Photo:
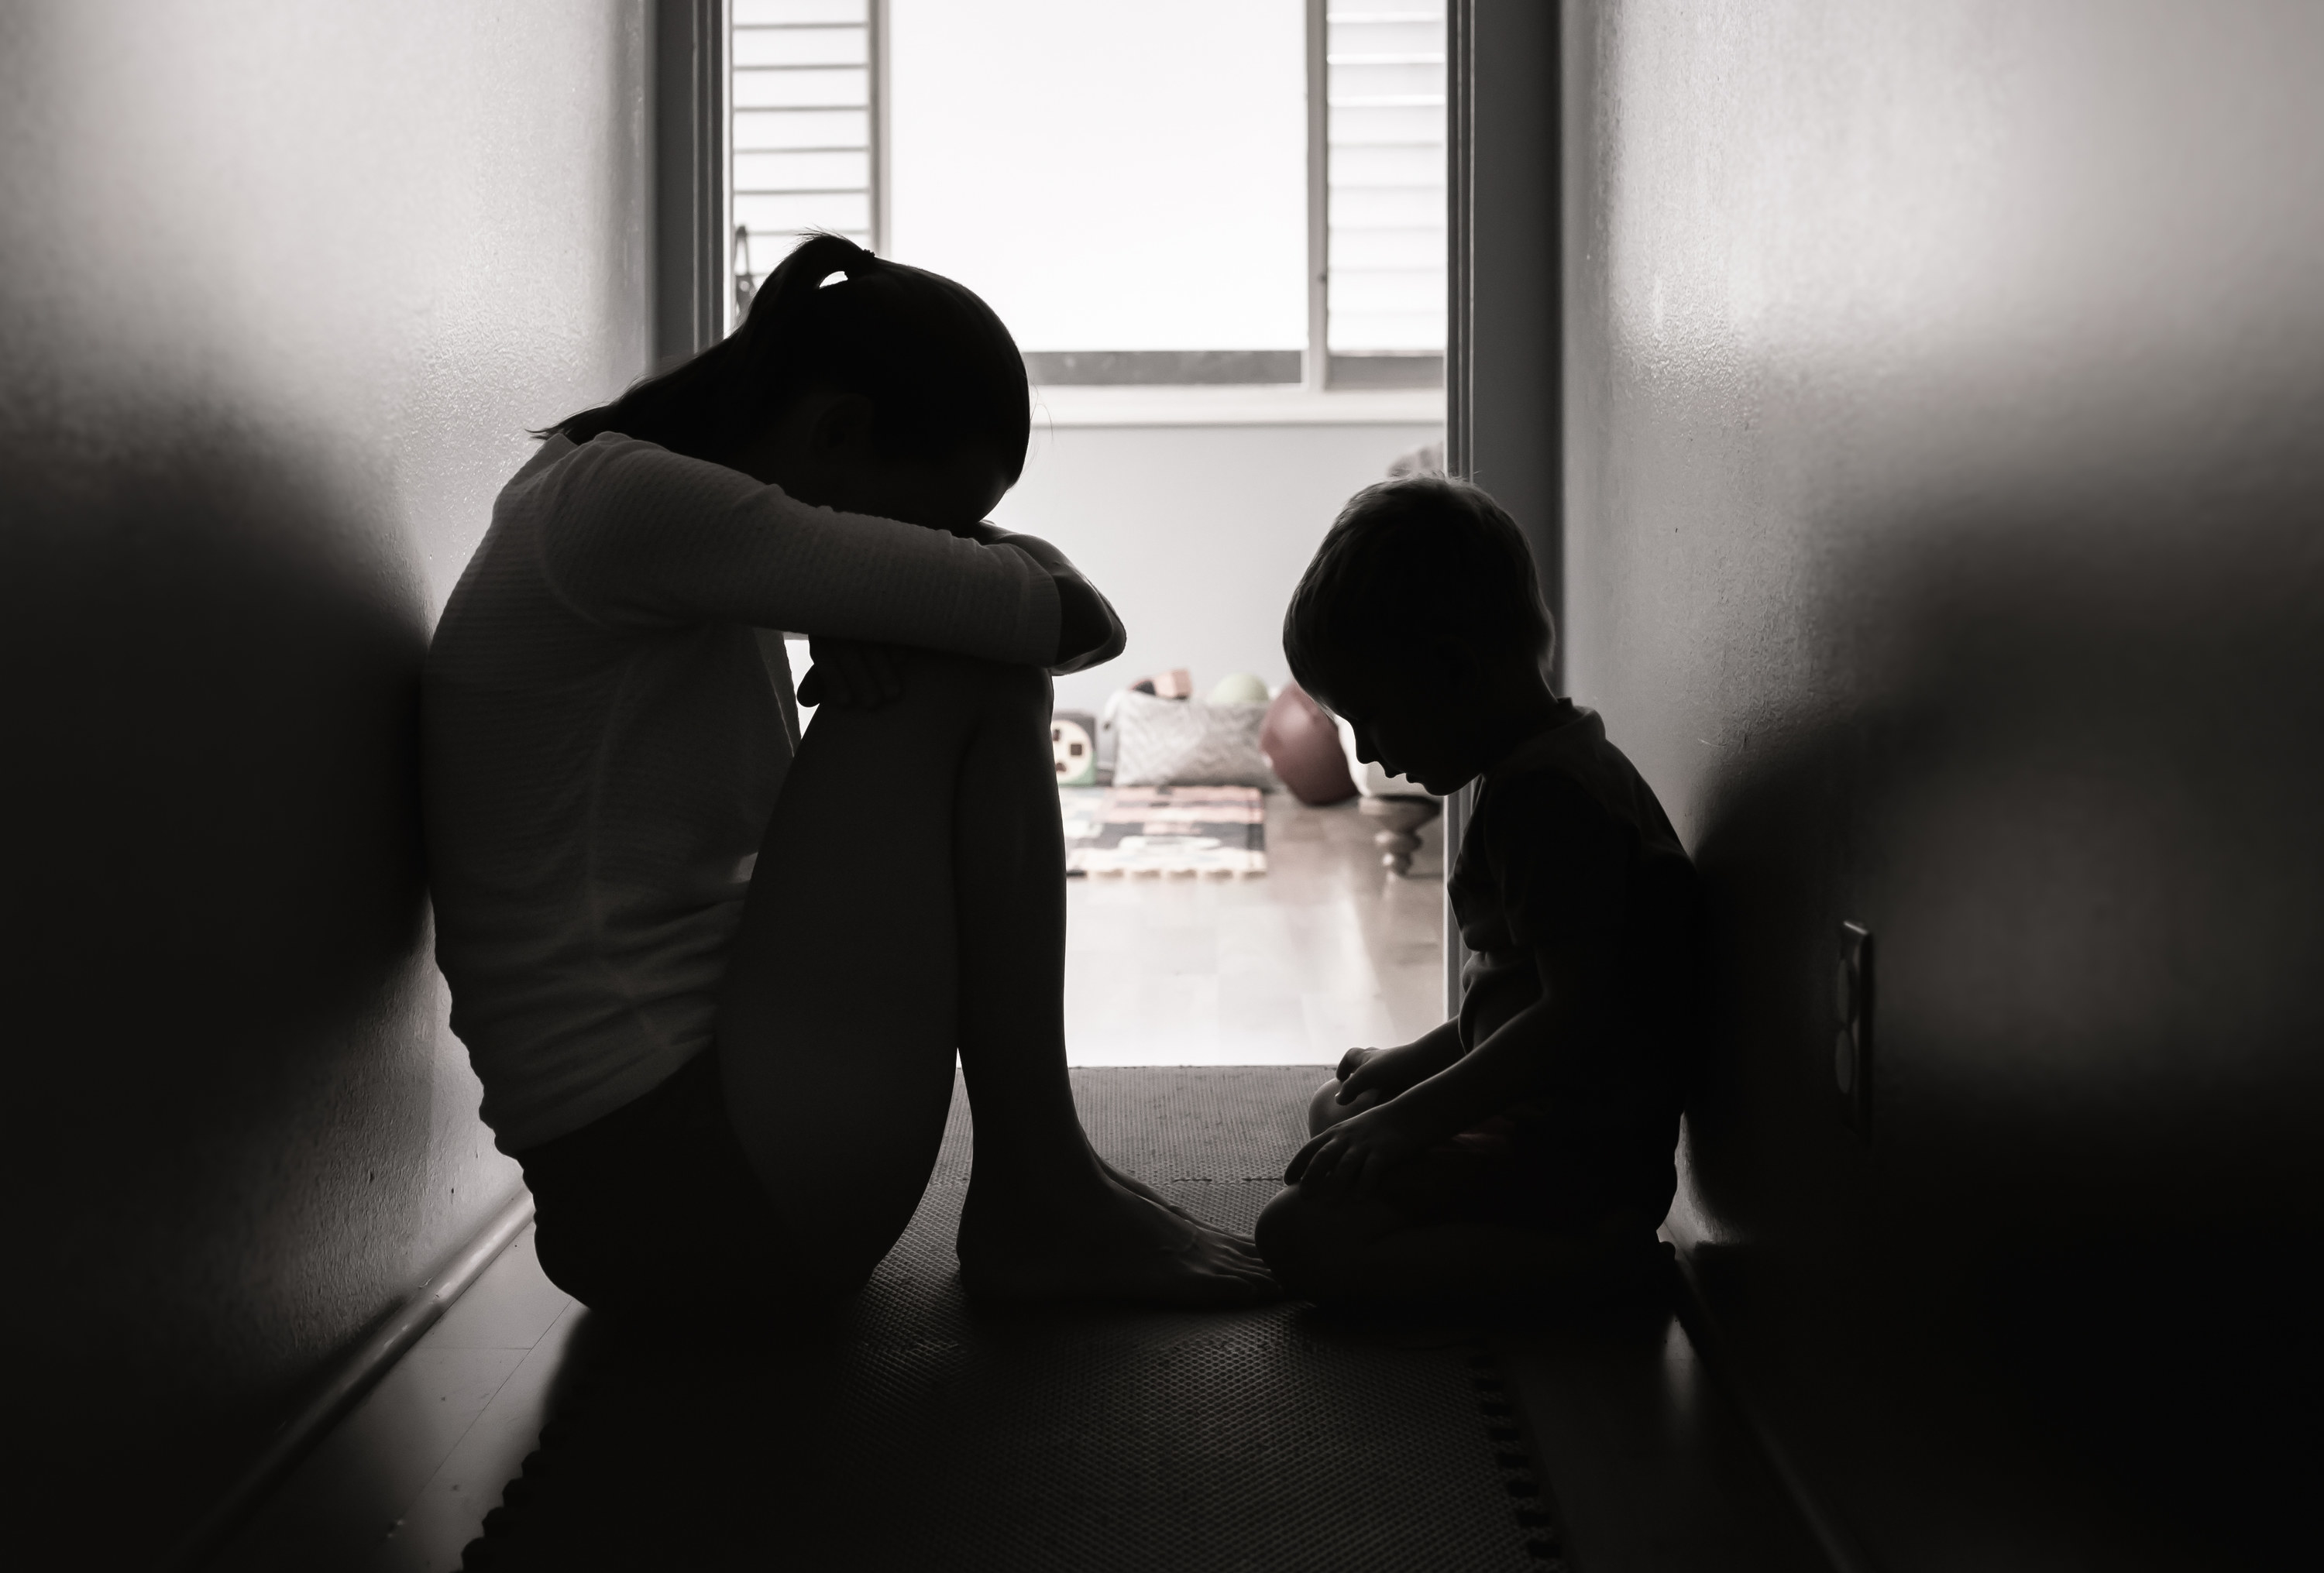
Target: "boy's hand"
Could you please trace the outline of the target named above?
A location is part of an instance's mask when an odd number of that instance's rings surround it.
[[[1438,1056],[1429,1052],[1424,1042],[1388,1049],[1355,1048],[1346,1052],[1335,1072],[1342,1084],[1336,1101],[1345,1105],[1367,1090],[1378,1090],[1382,1100],[1393,1099],[1442,1068]]]
[[[1423,1147],[1392,1101],[1358,1113],[1323,1131],[1303,1146],[1286,1169],[1285,1181],[1328,1198],[1362,1200],[1372,1194],[1383,1174],[1416,1155]]]
[[[804,706],[830,705],[872,711],[903,695],[902,669],[898,651],[890,646],[818,637],[809,640],[814,665],[798,685],[798,700]]]

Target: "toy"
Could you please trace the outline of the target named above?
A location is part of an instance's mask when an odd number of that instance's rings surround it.
[[[1333,717],[1295,683],[1286,683],[1268,710],[1260,731],[1260,750],[1276,774],[1301,802],[1316,806],[1341,802],[1356,795],[1357,787],[1350,773]]]
[[[1096,723],[1088,713],[1075,711],[1059,711],[1053,713],[1052,729],[1053,751],[1057,785],[1061,786],[1084,786],[1096,784],[1097,757],[1095,740]]]
[[[1177,668],[1139,679],[1130,685],[1130,691],[1145,694],[1162,698],[1184,700],[1192,697],[1193,681],[1190,672],[1185,668]]]

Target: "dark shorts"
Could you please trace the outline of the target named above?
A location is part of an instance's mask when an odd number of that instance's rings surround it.
[[[780,1221],[751,1167],[728,1119],[715,1049],[698,1053],[657,1088],[594,1123],[518,1154],[536,1205],[536,1243],[543,1269],[555,1284],[595,1310],[689,1316],[778,1308],[789,1287]]]

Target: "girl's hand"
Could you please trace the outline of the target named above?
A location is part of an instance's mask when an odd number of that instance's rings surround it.
[[[899,651],[888,646],[818,637],[810,639],[810,651],[815,664],[799,684],[797,699],[804,707],[830,704],[841,708],[872,710],[903,696],[903,687]]]
[[[1060,626],[1056,664],[1063,665],[1096,651],[1108,643],[1115,631],[1115,621],[1110,607],[1095,590],[1076,574],[1065,573],[1054,576],[1060,604]]]
[[[1314,1137],[1296,1154],[1286,1171],[1285,1181],[1327,1198],[1365,1200],[1375,1191],[1382,1175],[1421,1153],[1424,1145],[1410,1132],[1393,1100],[1353,1115]]]

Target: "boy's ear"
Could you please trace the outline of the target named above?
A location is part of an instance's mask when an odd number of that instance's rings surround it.
[[[1480,667],[1472,651],[1452,640],[1434,640],[1422,652],[1424,669],[1431,680],[1445,688],[1457,690],[1467,686],[1480,676]]]

